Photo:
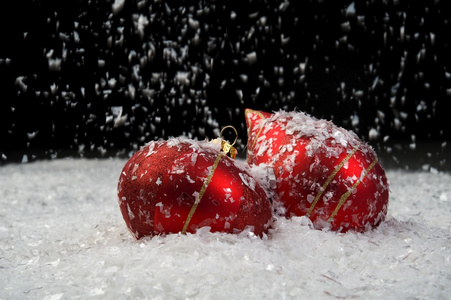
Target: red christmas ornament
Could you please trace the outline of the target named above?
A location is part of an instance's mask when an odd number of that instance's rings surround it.
[[[328,228],[344,232],[350,229],[361,231],[374,227],[384,220],[387,212],[389,192],[386,176],[373,149],[361,140],[353,133],[324,120],[319,120],[300,112],[286,112],[280,111],[273,114],[247,109],[245,112],[248,131],[247,159],[249,164],[266,164],[273,169],[276,179],[276,199],[284,206],[286,216],[308,216],[316,229]]]
[[[258,236],[267,231],[269,222],[272,217],[270,202],[265,192],[248,172],[234,160],[225,154],[230,151],[233,157],[235,149],[225,142],[217,143],[198,142],[185,139],[171,139],[167,141],[151,142],[131,157],[124,167],[119,179],[118,190],[119,203],[122,214],[127,226],[135,238],[165,233],[194,232],[199,228],[205,226],[210,226],[212,231],[233,233],[242,231],[248,226],[253,226],[253,232]],[[225,152],[220,151],[220,143]]]

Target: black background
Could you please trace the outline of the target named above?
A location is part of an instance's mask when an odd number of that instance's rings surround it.
[[[451,131],[448,124],[451,93],[451,14],[442,1],[217,1],[125,1],[121,7],[113,6],[114,1],[8,1],[1,5],[0,26],[0,163],[7,163],[68,156],[85,157],[128,156],[148,141],[182,135],[198,139],[215,138],[222,126],[233,125],[239,130],[241,152],[245,151],[246,138],[244,108],[267,110],[301,110],[319,118],[326,118],[345,128],[352,130],[375,147],[386,165],[412,169],[450,170]],[[122,122],[118,117],[118,109],[122,109]]]

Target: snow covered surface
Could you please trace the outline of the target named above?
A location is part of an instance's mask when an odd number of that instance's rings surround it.
[[[248,234],[236,235],[213,233],[203,230],[195,234],[162,236],[136,241],[127,230],[120,213],[116,197],[116,186],[120,172],[126,161],[119,159],[92,160],[80,159],[65,159],[24,164],[10,164],[0,168],[0,299],[42,299],[91,298],[208,299],[328,299],[447,299],[451,293],[451,175],[446,173],[412,172],[389,170],[387,176],[391,184],[390,204],[387,220],[376,230],[362,234],[351,233],[340,234],[309,229],[307,218],[278,219],[273,230],[264,240]]]

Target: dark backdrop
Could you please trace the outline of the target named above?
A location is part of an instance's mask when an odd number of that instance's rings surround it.
[[[249,1],[95,1],[39,1],[8,1],[1,5],[0,23],[0,162],[11,162],[70,156],[84,157],[127,156],[150,140],[182,135],[199,139],[216,137],[222,125],[234,125],[239,131],[242,152],[246,141],[244,109],[248,107],[265,110],[302,110],[316,117],[329,119],[341,126],[354,131],[363,139],[372,144],[389,165],[413,168],[449,169],[451,131],[448,120],[451,85],[450,43],[451,15],[442,1]]]

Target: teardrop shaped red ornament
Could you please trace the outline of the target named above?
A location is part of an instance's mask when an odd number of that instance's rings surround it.
[[[343,232],[350,229],[360,231],[375,227],[383,221],[387,213],[389,193],[387,178],[374,150],[353,133],[324,120],[319,120],[301,112],[290,112],[280,111],[273,114],[247,109],[245,113],[248,131],[247,158],[249,164],[265,164],[273,169],[277,181],[275,191],[277,199],[284,207],[286,216],[309,216],[316,229],[328,228]]]

